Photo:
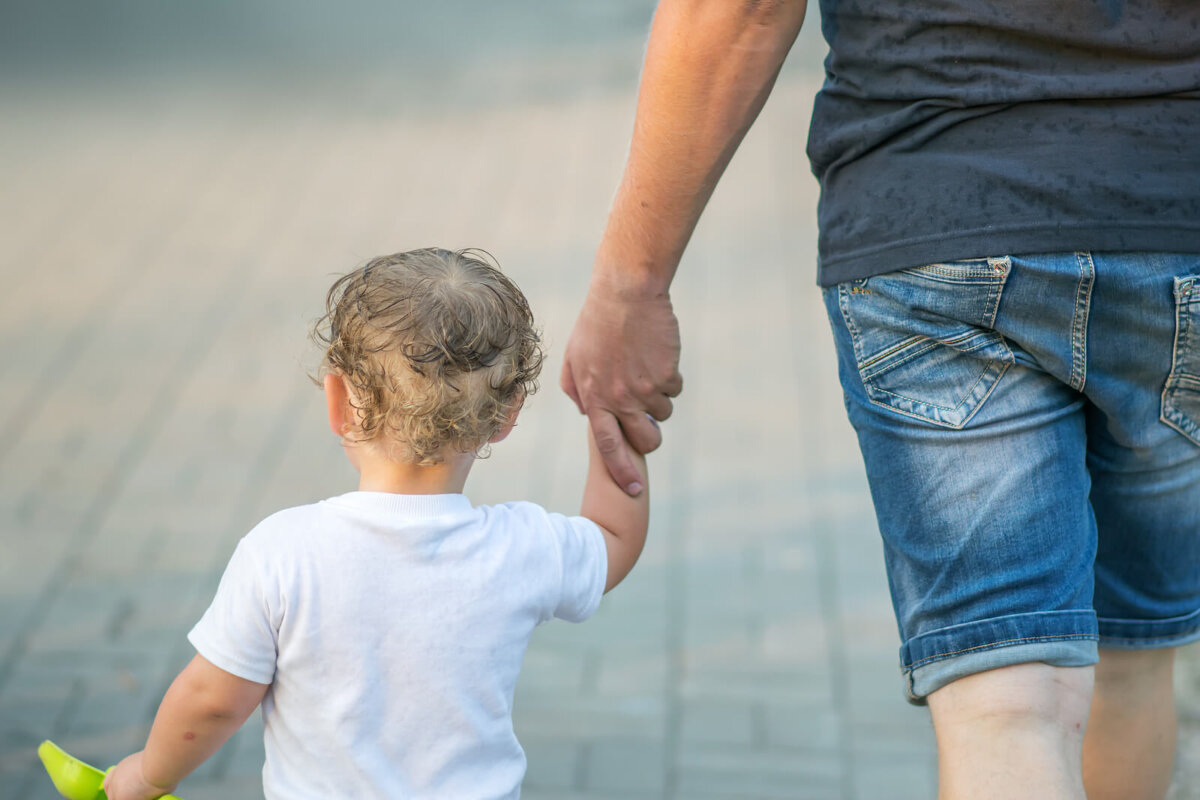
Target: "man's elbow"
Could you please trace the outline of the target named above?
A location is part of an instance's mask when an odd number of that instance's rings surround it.
[[[807,0],[659,0],[659,10],[669,7],[685,11],[691,16],[708,17],[715,15],[724,15],[730,18],[737,18],[745,23],[766,26],[785,24],[797,19],[802,19],[806,10]]]
[[[741,31],[739,38],[742,45],[755,49],[789,49],[801,28],[806,10],[807,0],[740,0],[733,2],[726,0],[716,0],[715,5],[708,6],[705,10],[717,15],[723,15],[731,28]]]
[[[807,4],[807,0],[740,0],[737,7],[747,24],[770,28],[797,29],[805,14]]]

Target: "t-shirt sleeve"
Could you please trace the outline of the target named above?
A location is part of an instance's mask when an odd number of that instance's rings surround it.
[[[601,530],[595,523],[585,517],[570,517],[555,513],[547,513],[548,519],[561,561],[561,588],[558,601],[552,616],[572,622],[580,622],[591,616],[599,606],[607,579],[607,551]]]
[[[199,654],[216,666],[238,677],[258,683],[271,684],[275,675],[277,626],[273,624],[272,601],[274,582],[252,548],[244,538],[239,544],[225,570],[212,603],[198,623],[190,631],[188,638]]]

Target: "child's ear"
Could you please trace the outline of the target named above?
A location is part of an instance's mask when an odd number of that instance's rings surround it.
[[[506,417],[505,421],[497,432],[489,439],[489,443],[497,443],[505,439],[511,432],[515,426],[518,415],[523,405],[524,399],[523,395],[515,400]]]
[[[325,375],[323,382],[326,397],[329,425],[332,432],[341,439],[352,429],[352,422],[355,418],[354,409],[350,401],[350,395],[343,376],[335,373],[330,373]]]

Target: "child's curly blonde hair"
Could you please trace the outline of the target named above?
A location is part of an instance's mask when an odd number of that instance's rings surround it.
[[[355,442],[382,440],[392,458],[422,465],[441,464],[447,450],[487,456],[487,443],[505,424],[514,410],[535,390],[544,355],[526,298],[483,251],[428,248],[379,257],[337,280],[327,294],[325,315],[315,324],[314,337],[325,349],[320,375],[335,373],[345,379],[358,424],[346,438]]]

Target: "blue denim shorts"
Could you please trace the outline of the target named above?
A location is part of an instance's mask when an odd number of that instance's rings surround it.
[[[841,284],[825,290],[849,418],[858,435],[884,545],[889,582],[902,642],[901,665],[913,702],[962,676],[1031,660],[1065,667],[1095,664],[1098,648],[1165,648],[1200,639],[1200,255],[1079,253],[987,258],[928,265]]]

